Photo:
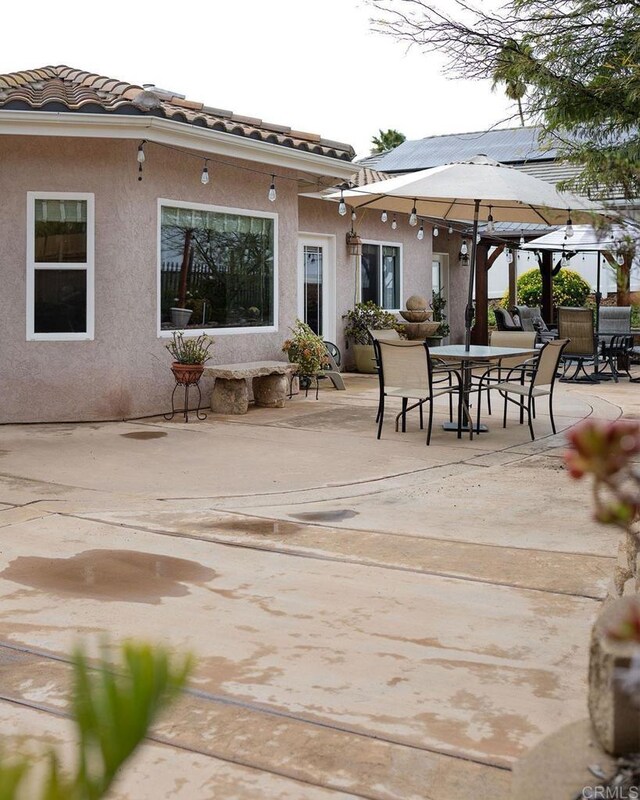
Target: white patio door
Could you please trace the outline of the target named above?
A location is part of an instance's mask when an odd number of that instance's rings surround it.
[[[298,316],[311,327],[313,331],[329,341],[335,341],[336,330],[335,307],[336,282],[335,267],[335,236],[300,233],[298,251]]]

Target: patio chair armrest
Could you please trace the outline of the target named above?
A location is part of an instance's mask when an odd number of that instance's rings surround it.
[[[528,373],[530,374],[532,369],[535,365],[539,357],[540,356],[536,356],[532,358],[525,361],[521,364],[515,367],[511,368],[508,372],[506,376],[506,380],[508,383],[511,379],[512,374],[518,374],[519,372],[519,376],[522,380]]]

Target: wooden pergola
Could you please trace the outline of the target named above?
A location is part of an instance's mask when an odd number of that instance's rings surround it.
[[[515,246],[516,242],[495,239],[484,236],[479,243],[477,248],[475,282],[475,323],[472,331],[471,340],[473,344],[482,345],[488,344],[489,333],[488,322],[488,271],[505,249],[511,246]],[[553,267],[551,251],[543,251],[537,260],[542,276],[542,303],[541,310],[543,318],[548,325],[552,324],[553,308]],[[509,265],[509,307],[514,306],[516,302],[516,262],[514,258]],[[490,248],[496,248],[489,254]],[[535,238],[536,234],[529,239]]]

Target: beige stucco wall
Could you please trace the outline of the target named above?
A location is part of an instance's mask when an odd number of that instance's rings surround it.
[[[337,342],[343,350],[342,317],[353,305],[355,282],[354,258],[347,254],[345,235],[352,220],[338,215],[335,203],[298,197],[296,180],[277,180],[277,202],[267,201],[270,177],[236,168],[242,165],[260,169],[260,165],[232,162],[235,166],[209,163],[211,182],[205,187],[199,182],[202,162],[187,155],[148,144],[143,182],[137,181],[136,142],[104,139],[55,138],[0,135],[0,252],[2,340],[0,356],[6,378],[0,386],[0,422],[95,420],[141,416],[166,412],[173,383],[165,341],[157,336],[157,200],[161,198],[278,214],[278,331],[235,334],[215,332],[214,363],[284,358],[280,347],[297,315],[298,255],[298,231],[336,235],[336,294]],[[91,342],[26,341],[26,203],[28,191],[89,192],[95,194],[95,338]],[[363,239],[403,244],[403,301],[414,292],[431,296],[431,239],[428,228],[421,243],[403,218],[396,232],[380,222],[378,213],[370,212],[357,221],[357,229]],[[203,381],[203,391],[207,398],[212,383]],[[290,174],[278,168],[278,175]]]

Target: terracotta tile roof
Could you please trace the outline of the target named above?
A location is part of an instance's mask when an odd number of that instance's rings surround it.
[[[61,65],[0,75],[0,110],[32,110],[129,114],[155,116],[334,158],[349,161],[355,156],[353,148],[347,144],[325,139],[315,134],[294,130],[289,127],[270,123],[254,118],[235,114],[231,111],[210,107],[160,89],[135,85]]]

